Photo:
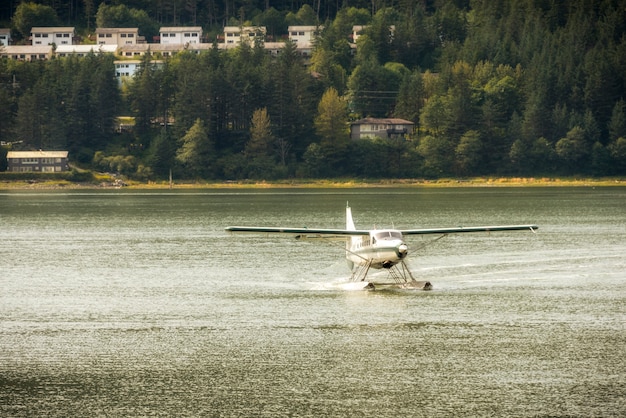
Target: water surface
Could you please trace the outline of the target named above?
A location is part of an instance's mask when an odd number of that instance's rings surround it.
[[[626,410],[626,188],[527,188],[408,189],[380,188],[339,190],[295,189],[245,190],[0,192],[0,416],[190,416],[487,416],[624,416]],[[423,228],[522,223],[539,223],[539,233],[511,232],[450,236],[433,243],[433,237],[411,237],[410,266],[416,278],[433,282],[434,291],[346,292],[335,285],[349,277],[341,244],[299,241],[268,235],[230,235],[222,229],[228,225],[345,227],[345,202],[350,201],[357,227]]]

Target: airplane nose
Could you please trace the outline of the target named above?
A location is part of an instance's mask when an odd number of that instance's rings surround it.
[[[407,255],[408,251],[408,246],[405,244],[400,244],[397,248],[398,257],[403,258]]]

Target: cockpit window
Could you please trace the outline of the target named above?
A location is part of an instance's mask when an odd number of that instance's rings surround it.
[[[402,239],[402,235],[400,232],[396,231],[382,231],[374,233],[374,237],[378,240],[400,239]]]

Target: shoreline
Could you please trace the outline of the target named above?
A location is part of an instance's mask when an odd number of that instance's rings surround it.
[[[439,179],[435,180],[411,179],[358,180],[354,179],[314,180],[253,181],[195,182],[174,182],[171,186],[168,181],[158,182],[140,182],[130,181],[124,182],[76,183],[65,180],[44,180],[38,181],[28,180],[8,180],[0,181],[0,190],[73,190],[77,189],[92,190],[123,189],[148,190],[179,189],[258,189],[281,188],[361,188],[394,187],[419,188],[424,187],[571,187],[605,187],[626,186],[626,179],[622,178],[536,178],[506,177],[480,177],[468,179]]]

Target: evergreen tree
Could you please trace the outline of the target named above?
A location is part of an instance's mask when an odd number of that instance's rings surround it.
[[[176,146],[167,129],[162,129],[160,133],[155,140],[151,142],[147,161],[148,165],[156,176],[163,179],[168,177],[170,172],[175,166]]]
[[[190,178],[210,178],[213,174],[213,169],[212,164],[215,158],[214,151],[214,145],[208,135],[203,122],[201,119],[197,119],[195,123],[179,141],[180,145],[176,153],[176,160],[184,166],[185,170],[185,175]]]
[[[411,121],[415,123],[417,127],[416,131],[419,135],[420,127],[420,116],[426,101],[426,94],[422,75],[419,69],[409,75],[405,75],[399,89],[394,115],[399,118],[403,118]]]
[[[158,71],[156,65],[152,60],[152,56],[148,53],[142,56],[141,62],[130,86],[130,98],[131,104],[136,116],[135,128],[139,136],[147,134],[151,126],[152,122],[161,116],[159,110],[159,94]],[[166,123],[166,120],[162,120],[161,123]]]
[[[621,137],[626,137],[626,102],[622,99],[615,103],[609,124],[609,140],[614,141]]]
[[[252,116],[250,131],[250,139],[247,143],[245,149],[245,155],[250,159],[260,156],[269,156],[274,139],[271,130],[271,122],[266,108],[264,108],[255,110]]]
[[[556,151],[559,158],[563,161],[564,167],[569,173],[580,173],[585,166],[585,159],[590,153],[591,147],[587,145],[585,138],[584,130],[578,126],[576,126],[568,132],[565,138],[560,139],[556,144]]]

